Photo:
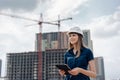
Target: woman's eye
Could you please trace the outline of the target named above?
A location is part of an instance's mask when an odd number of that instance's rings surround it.
[[[75,34],[71,35],[74,36],[75,36]]]

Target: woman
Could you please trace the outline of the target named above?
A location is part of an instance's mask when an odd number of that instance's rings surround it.
[[[83,33],[80,29],[79,27],[74,27],[70,29],[68,33],[68,37],[69,41],[68,50],[66,53],[64,59],[65,57],[65,64],[67,64],[71,69],[72,70],[68,71],[70,73],[66,75],[64,70],[59,70],[59,72],[61,75],[65,75],[66,76],[65,80],[90,80],[89,76],[90,77],[94,78],[96,77],[96,73],[94,59],[93,54],[90,49],[86,48],[83,44]],[[88,67],[89,65],[89,69],[88,71]]]

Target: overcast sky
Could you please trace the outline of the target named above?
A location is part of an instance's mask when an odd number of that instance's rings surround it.
[[[120,78],[120,69],[118,65],[120,64],[120,13],[120,0],[0,0],[0,13],[3,13],[16,15],[38,20],[40,19],[40,13],[43,13],[44,21],[52,21],[57,20],[59,14],[61,18],[66,18],[71,17],[74,19],[67,21],[61,22],[61,31],[66,31],[71,27],[75,25],[79,25],[81,29],[90,29],[91,31],[91,38],[93,41],[94,54],[96,58],[97,57],[102,56],[104,59],[106,80],[110,80],[118,78]],[[23,52],[34,51],[35,49],[35,34],[39,32],[39,28],[36,22],[28,20],[21,19],[9,17],[8,16],[0,15],[0,57],[3,61],[2,74],[3,77],[5,74],[6,53],[17,52]],[[52,25],[52,26],[45,24],[43,24],[43,32],[53,32],[57,31],[57,26]],[[26,25],[31,25],[36,24],[32,26],[28,26]]]

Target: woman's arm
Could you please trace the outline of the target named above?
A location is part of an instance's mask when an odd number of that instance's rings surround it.
[[[86,70],[78,67],[73,69],[70,71],[68,72],[72,75],[79,75],[77,74],[81,73],[87,76],[94,78],[96,78],[96,72],[94,60],[90,60],[89,63],[89,70]]]
[[[81,68],[80,67],[79,72],[90,77],[95,78],[96,78],[96,71],[95,64],[94,60],[90,60],[89,63],[89,70],[86,70]]]

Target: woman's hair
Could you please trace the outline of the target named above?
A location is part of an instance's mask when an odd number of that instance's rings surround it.
[[[77,54],[76,57],[79,57],[81,52],[80,49],[84,47],[86,47],[83,42],[83,36],[80,34],[74,33],[78,35],[78,41],[76,45],[77,50]],[[69,40],[68,45],[68,49],[69,51],[72,47],[73,49],[73,46],[70,42]],[[71,32],[70,34],[72,34]]]

